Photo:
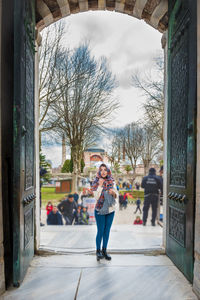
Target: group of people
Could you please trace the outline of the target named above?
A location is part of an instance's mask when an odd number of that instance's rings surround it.
[[[111,256],[107,252],[107,247],[111,228],[115,214],[116,200],[118,196],[118,190],[109,168],[105,164],[101,164],[94,180],[91,184],[91,188],[87,190],[87,193],[95,198],[96,202],[94,214],[95,216],[97,229],[96,242],[96,256],[98,261],[104,258],[107,260],[111,260]],[[74,199],[74,195],[70,194],[67,199],[63,200],[57,207],[53,205],[53,208],[47,208],[47,215],[48,213],[47,223],[52,225],[57,222],[62,226],[62,215],[67,225],[71,225],[75,219],[75,224],[88,224],[88,216],[86,207],[78,205]],[[162,178],[156,175],[156,170],[152,167],[149,171],[149,175],[144,177],[141,185],[144,190],[143,220],[137,217],[133,224],[142,224],[145,226],[147,221],[148,213],[150,206],[152,207],[152,216],[151,223],[154,227],[157,214],[157,210],[159,195],[162,191]],[[140,206],[141,202],[139,198],[137,201],[136,213],[139,209],[141,212]]]
[[[115,211],[115,201],[111,201],[109,202],[107,198],[107,194],[111,194],[113,199],[114,200],[117,198],[118,191],[116,187],[109,168],[103,163],[100,167],[96,177],[92,184],[92,192],[96,199],[95,215],[97,227],[96,246],[96,250],[97,260],[104,259],[111,260],[111,256],[107,254],[107,250],[106,250],[108,242],[110,231],[114,217]],[[160,172],[160,176],[156,176],[156,171],[153,167],[149,169],[149,174],[143,178],[141,186],[144,190],[144,196],[143,217],[141,220],[139,216],[137,216],[134,222],[135,225],[140,224],[146,226],[148,215],[149,208],[152,207],[152,214],[151,223],[154,227],[157,214],[157,210],[159,198],[159,195],[162,195],[163,189],[163,182],[162,178],[163,168],[161,168]],[[136,204],[137,205],[136,210],[140,210],[141,213],[141,209],[140,206],[142,201],[138,198]],[[103,209],[105,204],[108,208],[107,210],[103,210]],[[101,244],[103,241],[102,250],[101,248]],[[121,201],[123,201],[122,196],[121,194]]]
[[[137,181],[134,186],[128,182],[126,182],[120,183],[119,181],[116,185],[118,191],[122,189],[126,190],[128,190],[126,191],[131,190],[135,187],[136,190],[140,190],[140,185]]]
[[[89,223],[89,215],[87,211],[87,207],[82,204],[78,204],[78,194],[76,193],[74,194],[69,194],[69,196],[56,206],[56,205],[53,206],[51,202],[48,202],[47,207],[46,205],[47,217],[47,225],[63,225],[63,218],[65,221],[65,225],[88,225]]]

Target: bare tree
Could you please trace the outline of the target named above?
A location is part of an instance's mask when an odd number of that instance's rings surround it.
[[[122,131],[121,133],[121,137],[123,141],[125,148],[125,152],[131,164],[134,174],[135,174],[136,167],[138,159],[141,157],[142,148],[143,144],[142,138],[143,136],[142,131],[143,133],[142,129],[137,123],[133,122],[132,123],[127,125]]]
[[[145,96],[146,100],[143,106],[145,113],[145,119],[153,130],[157,137],[163,142],[164,135],[163,131],[164,125],[164,58],[161,54],[155,58],[153,67],[150,71],[146,73],[142,73],[137,71],[132,75],[132,85],[137,88],[141,91],[143,96]]]
[[[39,101],[40,117],[39,121],[40,141],[40,147],[41,145],[41,132],[47,132],[55,128],[58,120],[51,118],[51,105],[59,99],[59,90],[58,81],[59,79],[56,73],[56,66],[61,59],[60,57],[63,53],[62,38],[65,31],[63,22],[58,22],[44,30],[42,37],[42,44],[39,50]]]
[[[153,128],[150,126],[145,125],[142,129],[141,152],[141,157],[143,162],[144,168],[144,174],[146,175],[148,172],[149,166],[152,161],[161,151],[162,146],[161,145],[160,141],[156,135]]]
[[[118,171],[119,170],[118,166],[122,158],[122,146],[121,133],[121,129],[113,129],[108,131],[107,136],[109,140],[109,144],[105,147],[109,150],[107,150],[107,155],[112,167],[115,169],[115,165]]]
[[[71,153],[73,161],[74,171],[74,176],[76,177],[80,169],[80,164],[83,152],[86,147],[87,146],[94,142],[97,137],[111,119],[111,115],[118,107],[118,102],[111,96],[116,84],[115,78],[109,70],[107,62],[104,57],[97,61],[92,55],[88,45],[86,43],[71,51],[59,57],[63,59],[56,65],[57,83],[57,88],[54,92],[55,95],[58,95],[57,100],[52,103],[50,108],[51,116],[49,122],[56,125],[57,131],[65,134],[67,141],[71,148]],[[74,188],[76,190],[76,182]]]

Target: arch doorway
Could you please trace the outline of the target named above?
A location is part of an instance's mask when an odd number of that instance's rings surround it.
[[[35,59],[34,36],[39,37],[38,33],[45,27],[62,18],[72,13],[77,13],[89,10],[114,10],[118,12],[125,13],[144,20],[156,29],[162,32],[166,32],[168,37],[165,44],[166,58],[166,97],[168,121],[166,153],[167,157],[166,169],[167,183],[165,192],[166,200],[166,253],[192,283],[194,276],[194,245],[196,162],[196,114],[197,110],[196,83],[197,70],[196,65],[196,48],[197,32],[196,7],[197,1],[181,0],[163,0],[159,1],[151,0],[115,1],[108,0],[88,1],[47,0],[27,1],[17,1],[10,1],[13,5],[8,8],[7,4],[2,5],[3,19],[9,14],[9,20],[14,26],[14,39],[10,38],[11,44],[9,52],[14,59],[14,66],[9,62],[10,71],[1,80],[5,92],[9,90],[10,100],[8,107],[3,101],[2,108],[3,113],[13,113],[13,120],[6,120],[5,125],[12,121],[11,132],[2,134],[2,142],[4,146],[2,152],[2,160],[8,169],[6,158],[8,152],[5,148],[6,140],[11,142],[11,163],[12,173],[7,178],[7,185],[3,185],[3,198],[9,200],[12,207],[11,227],[8,233],[4,222],[4,235],[9,241],[5,248],[5,270],[12,269],[12,281],[17,287],[23,279],[34,252],[34,247],[37,248],[37,236],[34,240],[34,221],[39,213],[38,207],[39,189],[35,189],[38,181],[38,169],[35,173],[35,167],[39,166],[35,152],[38,146],[38,141],[34,138],[37,128],[37,113],[34,109],[37,102],[37,84],[34,80],[34,69],[38,67]],[[12,187],[12,196],[10,200],[4,189],[9,189],[9,182]],[[6,256],[10,250],[13,258],[11,263],[6,260]],[[5,30],[12,30],[7,22],[1,24]],[[3,200],[3,211],[6,211],[7,203]],[[12,89],[10,90],[8,78],[11,82]],[[6,59],[6,52],[5,47],[3,54]],[[34,30],[35,20],[37,31]],[[36,3],[36,15],[34,6]]]

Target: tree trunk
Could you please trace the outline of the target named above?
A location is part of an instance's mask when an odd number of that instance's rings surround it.
[[[62,167],[64,165],[66,158],[66,146],[65,137],[63,133],[62,140]]]
[[[41,130],[39,130],[39,151],[41,151],[41,144],[42,146],[41,141],[41,133],[42,135]]]
[[[71,149],[71,154],[73,162],[73,166],[72,181],[72,192],[75,193],[73,192],[78,192],[78,168],[77,157],[77,153],[76,149],[71,148],[73,149]]]

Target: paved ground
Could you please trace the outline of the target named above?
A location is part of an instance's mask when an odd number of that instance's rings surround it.
[[[2,300],[74,300],[72,299],[83,300],[93,299],[98,300],[142,300],[146,299],[151,300],[196,300],[197,298],[192,291],[192,287],[184,277],[166,256],[124,255],[113,255],[111,263],[104,260],[98,263],[94,255],[78,255],[59,255],[43,257],[35,257],[31,264],[25,279],[21,286],[17,289],[9,290],[2,298]]]
[[[96,225],[89,225],[87,226],[49,226],[41,227],[41,231],[40,246],[41,249],[51,250],[61,252],[84,253],[89,253],[95,251]],[[113,225],[111,230],[108,248],[114,252],[129,252],[133,250],[156,249],[160,248],[162,244],[162,228],[159,226],[153,227],[149,225],[145,227],[140,225],[139,226],[133,225]]]
[[[111,231],[108,248],[114,252],[129,252],[134,250],[157,249],[161,247],[162,243],[162,229],[160,226],[152,227],[150,221],[151,213],[146,227],[139,225],[132,225],[136,215],[134,213],[135,209],[135,205],[129,205],[127,209],[125,210],[116,211],[116,213]],[[85,253],[89,253],[95,251],[95,247],[96,225],[89,225],[87,226],[47,226],[41,227],[41,249],[51,250],[60,252]]]
[[[127,208],[128,209],[116,210],[116,212],[114,220],[114,224],[123,224],[132,225],[135,218],[138,214],[142,219],[142,214],[140,214],[138,210],[137,214],[134,214],[135,208],[136,210],[136,205],[132,204],[129,204]],[[41,219],[42,223],[46,224],[46,211],[43,209],[41,213]],[[151,209],[149,212],[149,217],[148,219],[150,224],[151,214]],[[162,208],[161,206],[161,210],[162,212]],[[141,208],[142,210],[142,207]]]
[[[146,227],[133,225],[134,213],[133,215],[134,207],[130,205],[127,210],[116,212],[115,221],[112,227],[109,243],[109,250],[114,253],[111,262],[103,260],[97,263],[95,255],[91,255],[95,250],[96,225],[82,226],[47,226],[41,227],[41,248],[63,254],[59,255],[36,256],[33,260],[24,281],[18,289],[12,289],[6,292],[1,300],[84,300],[88,299],[103,300],[142,300],[146,299],[151,300],[195,300],[198,298],[193,294],[191,285],[172,263],[165,255],[155,255],[133,254],[126,254],[132,252],[141,252],[145,249],[154,249],[159,250],[162,244],[162,229],[160,226],[152,227],[149,219]]]

